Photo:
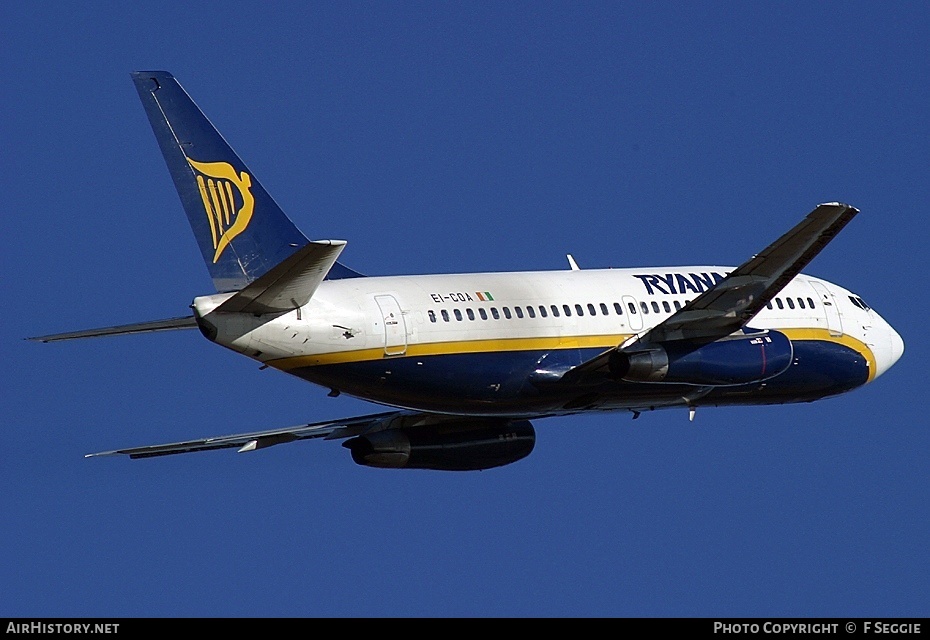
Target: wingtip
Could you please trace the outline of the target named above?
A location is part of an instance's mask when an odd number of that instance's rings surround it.
[[[130,72],[131,77],[135,77],[153,75],[158,75],[164,77],[174,77],[170,72],[162,70],[138,70]]]
[[[836,201],[828,202],[822,203],[818,206],[841,207],[855,211],[859,210],[855,207],[854,207],[847,203]]]
[[[85,454],[84,457],[85,459],[90,458],[97,457],[114,456],[120,453],[119,451],[106,451],[102,452],[98,452]]]

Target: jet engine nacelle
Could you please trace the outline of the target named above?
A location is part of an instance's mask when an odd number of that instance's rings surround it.
[[[650,382],[683,383],[701,385],[731,385],[758,382],[780,374],[790,366],[793,356],[793,347],[789,338],[778,331],[769,330],[730,336],[724,339],[698,346],[688,341],[678,341],[646,346],[629,351],[616,351],[610,359],[610,371],[614,377],[631,382]]]
[[[343,446],[350,449],[354,461],[359,465],[384,468],[409,468],[442,470],[481,470],[505,465],[518,461],[531,453],[535,444],[535,430],[529,421],[506,422],[497,420],[472,423],[401,429],[390,429],[356,437],[344,442]]]

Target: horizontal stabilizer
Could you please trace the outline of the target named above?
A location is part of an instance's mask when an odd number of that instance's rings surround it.
[[[215,312],[231,312],[260,314],[287,311],[306,305],[335,262],[347,243],[341,240],[312,241],[238,292],[218,307]]]
[[[193,316],[175,318],[116,326],[55,334],[26,338],[28,340],[46,343],[51,342],[83,338],[111,336],[172,330],[196,328],[197,324]]]

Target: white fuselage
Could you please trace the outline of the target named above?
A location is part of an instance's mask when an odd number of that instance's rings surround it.
[[[368,400],[417,409],[444,410],[437,398],[444,393],[454,397],[457,384],[478,403],[491,399],[497,384],[495,400],[526,392],[512,377],[526,374],[526,362],[536,362],[538,371],[555,352],[568,367],[564,354],[578,352],[578,362],[645,332],[723,278],[732,268],[716,266],[348,278],[323,282],[308,304],[275,317],[209,313],[231,294],[198,297],[193,303],[197,314],[216,328],[215,341],[266,364]],[[860,385],[882,374],[901,354],[904,345],[895,331],[854,294],[830,282],[799,274],[747,326],[782,331],[794,344],[808,343],[844,349],[860,356],[867,368]],[[428,382],[423,403],[396,388],[409,375],[412,383]],[[438,362],[455,356],[457,365],[474,362],[473,370],[452,374]],[[659,401],[657,406],[697,402],[674,392],[675,402]],[[448,412],[482,411],[453,403]],[[634,393],[630,407],[646,406],[642,397]],[[544,402],[537,413],[560,412]],[[605,409],[624,405],[614,399]],[[527,415],[538,410],[525,402]],[[444,386],[435,381],[444,376],[448,379]],[[430,374],[417,376],[424,366]],[[475,390],[486,386],[490,395]],[[822,395],[848,390],[844,387]]]

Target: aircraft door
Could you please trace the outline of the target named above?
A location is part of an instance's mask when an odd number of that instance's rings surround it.
[[[407,334],[405,321],[399,304],[393,295],[376,295],[375,300],[380,310],[383,321],[385,342],[384,347],[385,356],[395,356],[405,354],[407,347]]]
[[[831,336],[839,336],[843,335],[842,319],[836,302],[832,294],[829,289],[819,282],[811,281],[810,283],[819,296],[821,305],[825,311],[826,318],[829,332]]]
[[[622,303],[624,307],[624,312],[628,319],[630,330],[636,332],[640,331],[643,327],[643,320],[638,303],[635,298],[629,295],[624,295],[622,298]]]

